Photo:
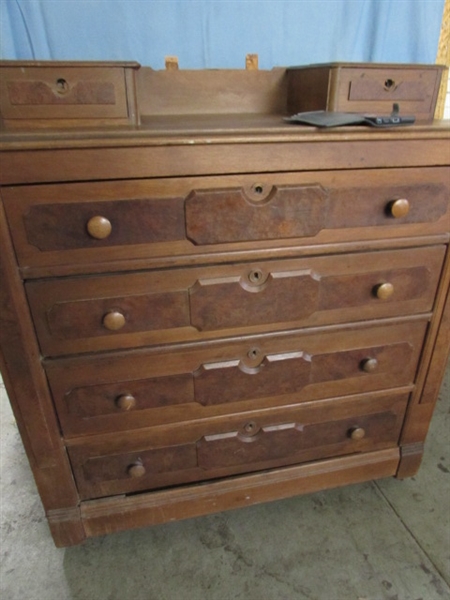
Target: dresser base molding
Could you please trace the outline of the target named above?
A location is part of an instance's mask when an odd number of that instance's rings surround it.
[[[278,469],[204,484],[186,486],[163,491],[88,501],[81,503],[81,518],[87,538],[120,531],[165,523],[178,520],[197,517],[222,511],[239,508],[343,486],[396,475],[399,461],[399,448],[393,448],[369,453],[319,461],[303,465]],[[55,537],[57,546],[59,540]]]

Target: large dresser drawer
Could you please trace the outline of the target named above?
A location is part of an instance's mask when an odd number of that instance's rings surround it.
[[[22,267],[80,265],[85,271],[94,270],[96,264],[135,259],[188,260],[188,256],[213,255],[222,256],[224,252],[263,251],[268,248],[342,242],[343,235],[347,241],[448,232],[449,209],[448,205],[449,171],[443,167],[417,169],[408,171],[395,169],[363,171],[261,174],[237,176],[63,184],[3,188],[2,193],[19,262]]]
[[[174,426],[170,429],[160,428],[127,434],[106,436],[98,441],[84,442],[72,445],[68,449],[79,491],[82,499],[127,493],[209,479],[346,454],[373,451],[395,446],[398,441],[408,396],[404,394],[380,394],[322,401],[293,408],[283,408],[242,414],[214,420],[194,422],[187,426]]]
[[[432,309],[445,250],[444,246],[274,261],[113,275],[27,282],[26,288],[42,352],[45,356],[135,347],[184,341],[195,341],[280,330],[296,327],[309,327],[426,312]]]
[[[150,350],[52,360],[44,363],[64,435],[70,437],[86,434],[129,430],[169,423],[183,422],[251,410],[304,402],[330,397],[412,385],[428,321],[421,319],[398,324],[362,326],[332,331],[301,332],[253,337],[236,342],[219,342],[182,349]]]

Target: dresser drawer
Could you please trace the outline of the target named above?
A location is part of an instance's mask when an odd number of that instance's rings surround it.
[[[222,261],[224,252],[260,251],[272,247],[338,242],[447,232],[449,219],[448,194],[450,175],[448,168],[425,168],[407,171],[399,169],[337,172],[314,172],[236,176],[30,186],[3,188],[2,193],[20,265],[24,267],[82,265],[84,271],[95,271],[96,264],[114,261],[159,259],[173,262],[174,256],[187,262],[190,256],[220,255]]]
[[[85,277],[27,282],[26,288],[42,352],[48,356],[187,341],[195,341],[292,328],[302,326],[314,326],[426,312],[432,308],[445,249],[445,246],[422,248],[253,263],[93,277]]]
[[[312,333],[298,332],[287,335],[268,335],[247,338],[238,342],[221,342],[193,348],[131,352],[45,361],[45,368],[65,437],[94,433],[121,431],[168,423],[185,422],[254,409],[265,408],[363,392],[412,385],[428,321],[424,319],[399,324],[362,326],[335,331],[323,330]]]
[[[393,103],[399,103],[401,115],[414,115],[417,121],[429,122],[433,121],[442,73],[446,71],[444,66],[438,65],[424,65],[335,63],[287,69],[289,113],[317,110],[355,112],[387,115],[392,113]]]
[[[68,449],[81,499],[133,492],[248,472],[346,454],[377,450],[395,446],[398,440],[408,397],[404,394],[362,396],[318,402],[298,407],[249,412],[244,414],[171,428],[156,428],[130,434],[106,436],[98,441],[75,443]]]
[[[4,62],[0,65],[0,113],[7,128],[42,127],[74,127],[82,125],[116,124],[138,123],[137,113],[133,106],[136,96],[133,71],[139,67],[138,63],[115,63],[83,62],[70,64],[66,62],[55,63],[50,61],[45,63],[24,62],[20,64]]]

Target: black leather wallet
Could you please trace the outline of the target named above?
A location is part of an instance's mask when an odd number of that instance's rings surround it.
[[[416,121],[414,116],[401,116],[394,110],[390,116],[366,115],[355,113],[337,112],[325,111],[315,111],[298,113],[284,119],[286,122],[303,124],[318,127],[324,128],[341,126],[364,125],[368,125],[374,127],[385,128],[412,124]]]

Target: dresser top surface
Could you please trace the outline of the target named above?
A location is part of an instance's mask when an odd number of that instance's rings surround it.
[[[0,150],[13,150],[70,147],[187,145],[201,145],[234,143],[309,142],[358,141],[369,140],[450,138],[450,120],[436,121],[430,124],[381,129],[377,129],[365,126],[339,127],[322,129],[284,122],[283,116],[270,114],[213,114],[201,115],[144,116],[140,125],[136,126],[131,125],[104,127],[79,127],[71,129],[18,130],[0,133]]]

